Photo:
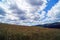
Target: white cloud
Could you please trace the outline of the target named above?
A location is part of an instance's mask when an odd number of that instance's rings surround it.
[[[42,19],[44,20],[40,22],[44,24],[47,23],[49,23],[60,22],[60,0],[56,5],[51,8],[51,10],[49,10],[46,16],[47,16],[46,19]]]
[[[1,6],[2,10],[3,8],[6,13],[4,14],[6,14],[3,19],[2,18],[0,22],[13,24],[26,25],[30,25],[28,26],[33,25],[40,24],[40,20],[44,18],[44,16],[45,12],[41,10],[44,10],[43,9],[47,6],[46,5],[47,1],[45,0],[40,0],[44,2],[39,6],[32,6],[27,3],[26,0],[15,0],[11,1],[13,0],[9,0],[4,4],[5,3],[0,3],[0,8]],[[25,20],[21,20],[21,17],[25,17],[26,19]],[[42,14],[41,12],[41,14],[38,13],[41,11],[42,11]],[[10,20],[9,21],[9,19],[10,19]]]
[[[19,18],[12,14],[6,14],[5,18],[7,19],[14,20],[18,20]]]
[[[0,17],[5,17],[2,15],[0,15]]]

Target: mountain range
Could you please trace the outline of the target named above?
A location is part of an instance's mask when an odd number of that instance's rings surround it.
[[[41,25],[35,25],[38,26],[43,26],[45,28],[60,28],[60,22],[56,22],[56,23],[45,24]]]

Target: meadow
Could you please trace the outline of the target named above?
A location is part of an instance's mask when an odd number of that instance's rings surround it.
[[[45,28],[36,26],[24,26],[16,25],[4,24],[0,23],[0,40],[60,40],[60,29],[49,28]]]

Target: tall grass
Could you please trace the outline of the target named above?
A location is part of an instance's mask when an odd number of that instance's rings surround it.
[[[46,28],[34,27],[23,27],[17,26],[5,25],[6,26],[2,25],[4,26],[0,25],[0,40],[60,40],[60,29],[52,29]]]

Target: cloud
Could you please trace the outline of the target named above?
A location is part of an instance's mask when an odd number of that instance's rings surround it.
[[[32,0],[27,0],[27,2],[31,5],[35,6],[39,6],[43,4],[43,1],[41,0],[34,0],[30,1]]]
[[[5,13],[2,13],[6,15],[4,17],[0,19],[0,22],[4,23],[13,24],[24,25],[28,25],[28,26],[40,24],[40,19],[41,21],[44,17],[45,13],[43,10],[47,5],[46,6],[47,1],[45,0],[41,0],[41,4],[36,3],[33,1],[35,3],[31,6],[28,2],[27,4],[26,0],[13,0],[13,3],[12,0],[8,0],[10,1],[4,2],[5,3],[0,2],[0,8],[2,8],[3,9]],[[41,6],[32,6],[35,5],[36,5],[37,4]],[[41,15],[39,12],[41,12],[42,11]],[[40,1],[39,0],[39,2],[40,2]]]
[[[44,19],[42,19],[44,20],[40,22],[43,24],[49,23],[60,22],[60,1],[56,4],[54,4],[56,5],[52,7],[51,10],[49,10],[46,16],[48,16]]]

